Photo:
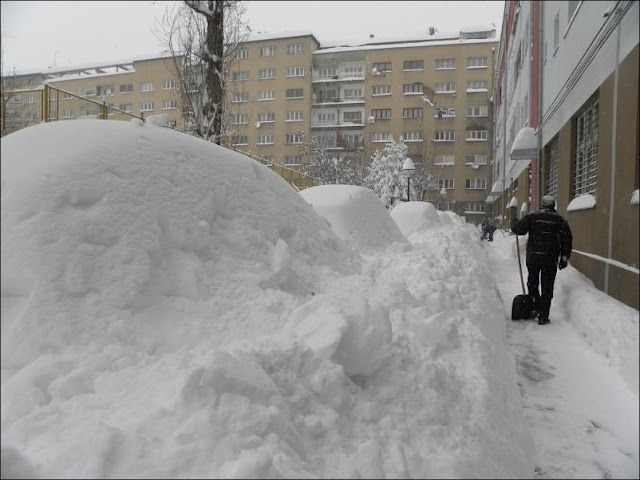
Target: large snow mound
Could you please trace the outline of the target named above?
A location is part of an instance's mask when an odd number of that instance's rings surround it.
[[[2,477],[129,478],[322,478],[531,477],[531,441],[524,426],[513,358],[506,350],[504,313],[475,229],[447,213],[448,226],[414,233],[414,248],[377,249],[378,254],[358,256],[290,185],[265,167],[228,150],[158,126],[110,121],[70,121],[27,128],[2,139],[1,441]],[[391,217],[371,209],[361,190],[346,188],[356,194],[342,195],[335,212],[344,228],[355,213],[368,216],[390,235],[375,248],[404,237],[383,223]],[[373,225],[360,220],[347,240],[367,247],[366,234],[376,235]]]
[[[367,250],[385,248],[396,242],[406,242],[406,240],[376,195],[369,189],[363,187],[348,185],[324,185],[305,189],[300,193],[305,200],[311,204],[317,213],[328,221],[335,232],[357,250]]]
[[[423,232],[435,227],[441,226],[443,222],[434,205],[428,202],[413,201],[415,202],[404,202],[397,205],[390,212],[392,218],[396,223],[403,234],[409,239],[414,233]]]

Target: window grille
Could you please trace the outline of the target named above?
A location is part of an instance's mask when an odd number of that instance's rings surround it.
[[[593,96],[583,107],[578,113],[575,118],[573,127],[575,143],[574,172],[574,178],[573,189],[574,197],[586,193],[595,195],[597,187],[598,147],[598,129],[599,99]]]
[[[559,161],[560,155],[559,140],[557,136],[549,143],[548,155],[547,172],[546,193],[556,198],[558,193],[559,169]]]

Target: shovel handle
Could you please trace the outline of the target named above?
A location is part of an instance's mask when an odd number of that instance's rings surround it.
[[[520,277],[523,294],[526,294],[524,284],[522,270],[520,253],[518,236],[516,233],[516,245],[518,262],[519,270]]]

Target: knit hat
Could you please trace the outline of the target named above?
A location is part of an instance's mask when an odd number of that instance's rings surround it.
[[[541,201],[542,207],[547,208],[554,208],[555,206],[555,200],[553,196],[549,195],[544,195],[546,196],[543,196]]]

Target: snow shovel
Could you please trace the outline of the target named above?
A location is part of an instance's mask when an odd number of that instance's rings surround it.
[[[516,235],[516,244],[518,261],[521,284],[523,293],[522,295],[518,295],[513,299],[511,316],[512,320],[529,319],[534,308],[533,302],[530,296],[526,294],[524,284],[521,263],[518,235]]]

